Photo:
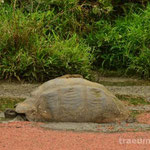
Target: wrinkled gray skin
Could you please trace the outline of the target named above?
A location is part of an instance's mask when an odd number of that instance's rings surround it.
[[[17,113],[14,109],[6,109],[4,113],[4,117],[8,119],[14,119],[11,121],[28,121],[28,120],[25,115],[26,114],[21,114]]]
[[[21,103],[17,104],[15,111],[18,115],[23,114],[27,120],[31,121],[35,121],[52,122],[52,121],[59,122],[94,122],[98,123],[109,122],[113,122],[125,120],[129,117],[129,112],[127,109],[120,100],[119,100],[101,84],[95,83],[79,77],[75,78],[64,77],[62,78],[57,78],[44,83],[40,86],[32,93],[30,98]]]

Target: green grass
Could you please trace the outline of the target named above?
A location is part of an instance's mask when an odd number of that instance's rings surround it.
[[[118,17],[118,18],[112,21],[113,20],[106,20],[100,19],[95,25],[96,30],[93,30],[93,32],[90,32],[86,39],[90,46],[95,48],[94,52],[95,56],[95,63],[94,63],[99,69],[102,68],[105,70],[115,70],[117,71],[124,70],[125,74],[128,75],[137,75],[143,78],[149,78],[150,76],[150,50],[149,46],[150,40],[150,31],[149,33],[150,28],[149,23],[150,25],[150,5],[147,5],[147,6],[144,10],[140,9],[136,12],[134,10],[122,17]]]
[[[127,106],[128,105],[132,105],[136,106],[143,105],[150,105],[150,102],[146,101],[145,99],[141,97],[137,97],[129,95],[119,95],[117,94],[116,96],[119,100],[128,102]],[[136,120],[136,116],[144,112],[145,111],[133,110],[131,111],[130,112],[130,117]]]
[[[20,98],[0,98],[0,111],[5,111],[6,108],[14,108],[15,105],[20,102],[24,101],[24,99]]]
[[[119,72],[116,74],[136,75],[146,79],[150,78],[150,49],[149,45],[150,41],[150,32],[149,34],[150,26],[150,4],[148,4],[148,0],[137,0],[133,1],[129,0],[124,1],[118,0],[96,0],[92,1],[70,0],[63,1],[59,0],[53,0],[49,1],[45,0],[39,2],[34,0],[32,2],[26,1],[12,1],[6,0],[4,4],[0,4],[0,69],[1,79],[10,79],[15,78],[19,80],[38,81],[45,81],[55,77],[69,73],[70,74],[80,74],[87,78],[90,76],[90,70],[94,69],[99,70],[106,70],[111,71],[115,76],[115,72]]]
[[[5,79],[16,78],[19,80],[24,79],[30,81],[45,81],[68,73],[73,74],[80,74],[87,78],[89,77],[89,72],[93,59],[91,48],[86,44],[84,39],[80,37],[75,33],[69,36],[69,35],[63,39],[59,34],[59,32],[55,32],[53,28],[49,29],[50,28],[45,27],[45,22],[46,23],[52,14],[53,17],[53,11],[40,12],[36,12],[29,14],[24,13],[19,9],[15,9],[15,14],[11,7],[9,8],[0,6],[0,38],[1,36],[0,45],[0,70],[1,78]]]
[[[130,118],[131,117],[135,119],[136,119],[136,117],[140,114],[144,112],[133,110],[132,110],[130,114]]]
[[[141,97],[137,97],[128,95],[118,95],[117,93],[116,97],[122,101],[125,101],[130,102],[128,103],[136,106],[137,105],[150,105],[150,102],[146,101],[145,99]]]

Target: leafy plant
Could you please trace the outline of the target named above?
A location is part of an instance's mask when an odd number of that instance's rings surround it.
[[[138,74],[142,77],[149,78],[150,72],[150,49],[149,45],[150,41],[150,34],[149,32],[150,28],[149,23],[150,25],[150,6],[149,4],[145,10],[140,9],[139,11],[135,13],[133,12],[124,17],[120,17],[113,22],[108,21],[100,19],[95,25],[96,26],[96,30],[90,33],[87,37],[87,43],[91,44],[90,45],[90,46],[95,47],[95,57],[97,58],[95,63],[98,67],[102,67],[103,69],[118,70],[122,70],[122,69],[126,70],[126,73]]]
[[[123,1],[119,0],[91,0],[87,1],[75,0],[68,0],[64,1],[60,0],[35,0],[31,1],[25,0],[13,0],[15,1],[5,0],[5,2],[0,4],[0,70],[1,78],[15,78],[19,79],[42,81],[67,73],[79,73],[88,78],[91,67],[100,70],[105,70],[122,72],[128,74],[137,74],[144,78],[150,78],[150,52],[149,47],[150,37],[149,33],[150,27],[149,25],[150,21],[150,4],[148,4],[148,0],[127,0]]]
[[[45,24],[44,20],[47,16],[53,16],[53,12],[42,13],[37,13],[37,12],[30,14],[25,15],[18,9],[15,10],[15,19],[14,21],[13,9],[10,8],[8,9],[3,8],[0,12],[0,20],[3,22],[0,22],[0,37],[2,37],[0,44],[0,70],[1,78],[17,78],[18,80],[23,79],[30,80],[43,81],[68,73],[78,73],[83,75],[86,77],[90,76],[88,74],[91,67],[91,63],[93,59],[92,54],[90,48],[83,39],[74,34],[71,36],[66,37],[66,39],[62,39],[55,31],[51,29],[51,33],[47,33],[47,28],[44,28]]]

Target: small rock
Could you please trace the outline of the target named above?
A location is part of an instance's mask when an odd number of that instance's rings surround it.
[[[5,117],[3,112],[0,112],[0,118],[4,118]]]
[[[136,119],[133,117],[129,117],[126,119],[126,123],[132,123],[136,122]]]

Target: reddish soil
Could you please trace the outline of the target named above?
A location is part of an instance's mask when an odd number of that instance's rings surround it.
[[[143,113],[137,116],[137,121],[141,123],[143,123],[150,124],[150,113],[145,113],[147,112]]]
[[[146,150],[150,149],[150,132],[137,132],[115,133],[105,133],[83,132],[60,131],[47,130],[39,127],[39,124],[35,124],[28,122],[13,122],[11,123],[1,123],[0,126],[0,134],[1,132],[0,141],[0,150],[136,150]]]

